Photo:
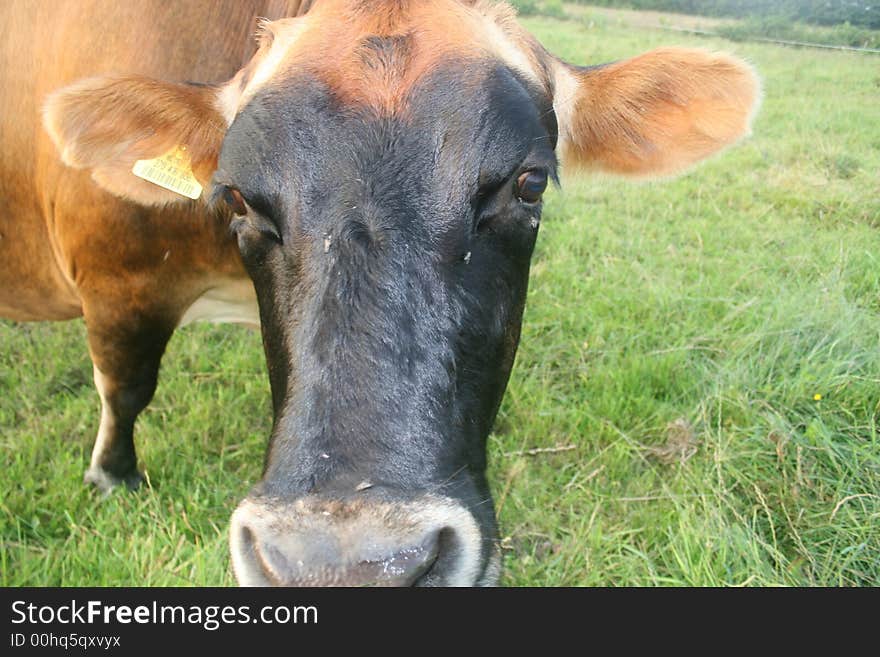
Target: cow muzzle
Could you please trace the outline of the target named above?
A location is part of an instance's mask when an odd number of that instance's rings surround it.
[[[245,499],[232,515],[230,541],[233,570],[240,586],[469,586],[494,583],[494,573],[487,575],[481,532],[472,514],[457,502],[444,498],[429,497],[406,503],[326,501],[312,496],[292,502],[265,498]]]

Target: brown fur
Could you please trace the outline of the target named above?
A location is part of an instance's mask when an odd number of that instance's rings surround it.
[[[72,162],[87,166],[98,164],[97,179],[115,189],[120,177],[126,186],[142,182],[124,172],[117,179],[105,160],[110,153],[139,152],[138,136],[161,151],[167,136],[142,123],[151,96],[162,95],[164,85],[136,77],[221,83],[230,78],[255,50],[252,36],[258,16],[280,17],[267,10],[296,12],[299,3],[228,0],[224,3],[191,1],[182,8],[161,0],[122,4],[113,0],[80,0],[73,2],[9,0],[0,12],[3,39],[0,43],[0,116],[0,193],[5,200],[0,225],[0,316],[22,319],[63,319],[80,315],[88,303],[112,303],[114,297],[126,300],[132,287],[127,265],[131,262],[152,263],[158,277],[150,284],[136,284],[157,304],[176,306],[200,295],[216,273],[244,277],[235,246],[215,220],[181,203],[149,211],[101,191],[90,179],[90,172],[74,170],[61,162],[56,147],[41,125],[41,103],[53,92],[79,79],[105,75],[98,97],[111,100],[111,114],[102,116],[75,94],[54,96],[54,109],[64,106],[76,110],[56,130],[64,135]],[[162,122],[168,129],[180,116],[193,118],[183,130],[204,145],[215,128],[196,127],[196,117],[208,116],[203,90],[168,84],[168,97],[193,102],[194,110],[171,102]],[[167,299],[169,289],[188,288],[180,300]],[[147,96],[123,97],[122,90],[134,88]],[[94,81],[73,85],[81,92]],[[127,313],[125,303],[119,302],[119,314]]]
[[[579,85],[573,98],[557,98],[555,104],[559,108],[569,102],[573,107],[557,114],[571,113],[572,120],[563,126],[565,132],[563,159],[567,163],[628,175],[667,175],[676,173],[733,143],[748,132],[759,94],[759,84],[753,71],[727,55],[691,49],[665,48],[601,68],[582,71],[568,69]]]
[[[297,72],[309,73],[325,81],[342,102],[370,107],[381,113],[391,114],[405,112],[407,99],[413,86],[427,74],[445,62],[460,61],[465,67],[468,60],[500,57],[494,35],[487,28],[497,25],[500,32],[522,48],[523,57],[529,59],[531,69],[540,70],[541,62],[533,47],[534,41],[515,24],[513,11],[505,4],[451,0],[388,0],[384,2],[360,0],[324,0],[315,4],[304,21],[281,21],[266,26],[259,53],[249,65],[245,79],[268,57],[276,41],[288,50],[279,58],[267,84],[284,79]],[[258,89],[247,88],[238,101],[242,107]],[[282,39],[285,32],[297,33],[296,39]]]
[[[439,62],[454,56],[463,58],[474,53],[474,45],[462,31],[463,7],[452,1],[433,3],[398,0],[386,3],[372,3],[375,11],[365,11],[366,3],[327,0],[313,8],[310,24],[317,26],[307,31],[289,54],[288,62],[298,68],[305,68],[326,82],[343,102],[366,105],[385,113],[396,113],[403,109],[411,87]]]
[[[206,186],[215,170],[227,124],[214,106],[216,92],[213,87],[196,87],[140,77],[88,78],[51,95],[44,106],[44,124],[60,150],[64,163],[71,167],[90,169],[99,184],[116,195],[144,204],[178,201],[178,195],[132,175],[132,167],[137,160],[154,158],[176,147],[183,147],[189,155],[193,173]]]

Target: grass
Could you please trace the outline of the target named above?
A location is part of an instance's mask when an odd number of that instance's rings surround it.
[[[765,99],[751,139],[676,181],[636,184],[605,179],[564,179],[563,190],[549,193],[533,269],[520,352],[489,448],[490,474],[504,540],[504,585],[880,585],[880,102],[880,77],[874,57],[725,42],[606,23],[592,24],[530,17],[523,21],[553,52],[579,63],[610,61],[669,43],[734,50],[754,63],[764,79]],[[231,585],[225,534],[231,509],[258,478],[270,422],[269,395],[258,334],[234,327],[191,326],[176,333],[165,359],[157,398],[138,423],[138,450],[153,486],[134,494],[119,491],[103,499],[80,484],[99,418],[81,322],[24,325],[2,322],[0,330],[0,437],[6,463],[0,481],[0,585]],[[528,456],[524,450],[570,446],[575,449]]]
[[[694,30],[698,33],[713,34],[735,41],[781,40],[813,45],[840,46],[877,50],[880,45],[880,30],[857,26],[846,22],[832,25],[816,25],[803,23],[781,15],[753,15],[741,18],[687,15],[657,11],[640,11],[620,7],[621,3],[609,3],[616,6],[606,6],[593,5],[589,2],[563,5],[562,0],[512,0],[511,4],[518,8],[520,15],[539,15],[562,19],[567,18],[588,23],[616,22],[620,24],[630,23],[643,27],[655,27],[674,30]]]

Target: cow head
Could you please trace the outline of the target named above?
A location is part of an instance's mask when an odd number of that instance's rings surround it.
[[[92,169],[95,180],[111,192],[145,205],[175,202],[178,196],[130,175],[133,162],[183,145],[206,191],[203,202],[226,213],[258,296],[274,406],[274,423],[262,480],[235,511],[231,529],[232,563],[242,584],[492,584],[498,575],[495,517],[486,478],[485,442],[504,392],[518,343],[532,252],[540,223],[542,194],[561,164],[637,176],[674,174],[746,134],[759,90],[752,69],[725,54],[668,48],[604,66],[581,68],[558,61],[518,26],[508,6],[484,2],[323,0],[303,17],[263,24],[257,55],[230,81],[219,87],[184,85],[137,78],[103,78],[84,81],[55,94],[46,105],[46,124],[69,165]]]

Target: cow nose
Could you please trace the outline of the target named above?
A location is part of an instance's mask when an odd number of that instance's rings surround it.
[[[252,586],[412,586],[429,571],[439,557],[441,531],[436,528],[415,527],[392,523],[369,508],[348,509],[339,504],[322,503],[283,505],[245,501],[233,515],[231,530],[231,546],[234,572],[241,585]]]

